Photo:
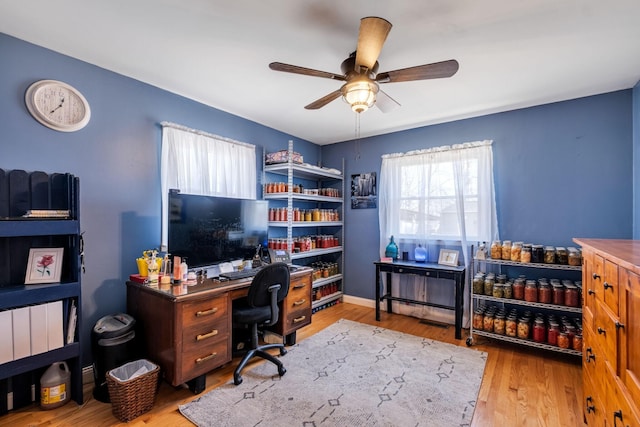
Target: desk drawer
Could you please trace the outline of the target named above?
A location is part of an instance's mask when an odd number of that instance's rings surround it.
[[[290,333],[298,329],[307,325],[311,324],[311,320],[312,312],[311,307],[307,307],[309,308],[289,312],[285,320],[284,329],[286,334]]]
[[[188,301],[181,304],[182,310],[182,324],[183,328],[188,328],[192,326],[205,325],[211,325],[222,320],[226,321],[228,314],[228,299],[226,295],[217,297],[195,301]]]
[[[227,335],[226,339],[217,342],[212,345],[196,345],[189,349],[184,348],[181,367],[182,377],[182,381],[185,382],[198,376],[202,375],[231,361],[231,353],[229,340]]]

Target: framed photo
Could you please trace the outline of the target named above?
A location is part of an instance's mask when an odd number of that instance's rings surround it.
[[[364,173],[351,175],[351,205],[352,209],[362,209],[377,208],[377,193],[376,172],[371,172],[369,173]]]
[[[450,266],[457,266],[458,262],[459,252],[455,250],[441,249],[439,255],[438,264]]]
[[[25,284],[33,284],[56,283],[60,282],[62,269],[63,255],[64,248],[30,248],[25,280]]]

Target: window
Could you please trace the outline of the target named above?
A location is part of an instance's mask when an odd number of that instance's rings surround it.
[[[399,241],[413,242],[429,240],[478,241],[489,241],[497,230],[494,195],[491,141],[485,141],[399,154],[383,155],[380,179],[380,216],[381,246],[392,235]]]

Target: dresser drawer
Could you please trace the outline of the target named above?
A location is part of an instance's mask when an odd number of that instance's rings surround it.
[[[609,261],[605,261],[604,266],[604,280],[602,284],[602,289],[601,291],[602,299],[616,317],[619,316],[619,299],[620,289],[619,284],[618,265]]]
[[[583,356],[582,360],[583,372],[590,377],[590,383],[599,390],[604,389],[605,384],[603,383],[604,379],[606,358],[594,335],[594,331],[586,327],[583,331],[584,344],[583,347]]]
[[[597,301],[596,316],[594,320],[594,328],[593,332],[594,340],[602,351],[604,357],[617,374],[618,332],[616,326],[617,320],[604,303]]]
[[[599,388],[595,386],[592,382],[593,377],[587,374],[583,376],[583,409],[584,417],[589,427],[599,427],[604,426],[605,409],[604,402],[601,400],[598,392]]]
[[[189,301],[181,303],[182,317],[182,327],[187,328],[200,325],[212,325],[215,323],[228,318],[228,299],[227,295],[195,301]]]

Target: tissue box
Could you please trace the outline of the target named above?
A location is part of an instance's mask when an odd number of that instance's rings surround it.
[[[272,153],[267,153],[265,157],[265,163],[267,164],[284,163],[288,161],[288,150],[282,150]],[[300,153],[294,152],[292,154],[292,162],[299,164],[303,163],[303,157]]]

